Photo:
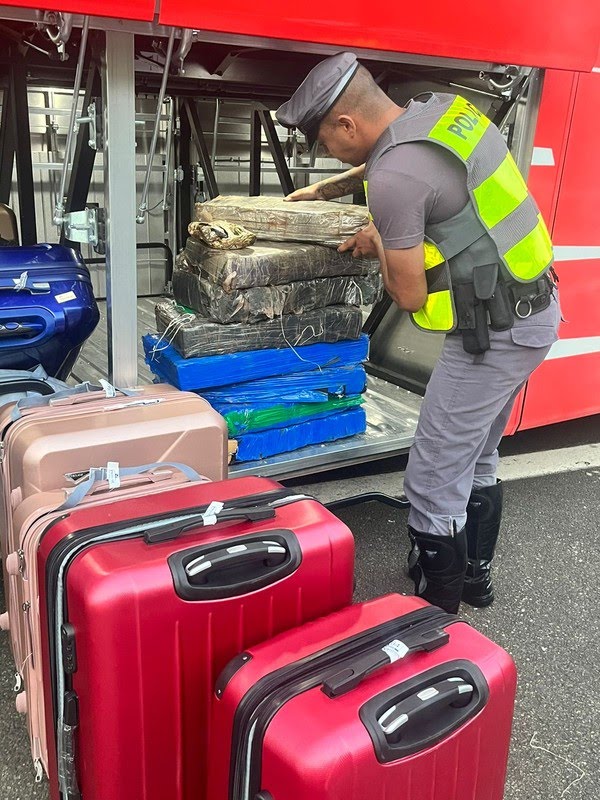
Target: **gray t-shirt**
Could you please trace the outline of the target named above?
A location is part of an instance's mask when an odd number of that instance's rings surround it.
[[[469,199],[466,183],[466,170],[458,159],[438,145],[426,142],[408,142],[393,148],[384,154],[367,173],[369,210],[386,249],[406,249],[420,244],[424,239],[424,231],[427,223],[437,223],[449,219],[463,209]],[[401,120],[416,116],[424,106],[422,102],[411,100]]]

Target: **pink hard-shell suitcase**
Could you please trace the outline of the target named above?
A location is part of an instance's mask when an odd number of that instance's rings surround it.
[[[215,684],[210,740],[209,800],[503,800],[517,677],[513,660],[505,651],[459,619],[414,597],[394,595],[352,606],[242,652],[226,666]]]
[[[0,520],[1,553],[3,557],[19,549],[12,530],[12,512],[26,497],[48,490],[72,486],[92,469],[117,461],[122,468],[144,463],[173,461],[189,465],[210,480],[223,480],[227,475],[227,428],[224,420],[208,403],[197,395],[159,384],[132,390],[117,390],[107,385],[106,389],[27,399],[12,407],[0,407],[0,438],[2,485],[2,506]]]
[[[59,489],[30,496],[14,511],[13,526],[18,536],[18,549],[8,555],[6,566],[10,590],[6,592],[9,599],[9,611],[0,617],[0,627],[9,631],[16,665],[15,684],[17,710],[26,714],[33,760],[39,777],[47,766],[47,752],[45,727],[38,574],[36,568],[37,551],[45,531],[75,508],[88,508],[93,506],[99,517],[110,517],[111,506],[119,500],[141,498],[157,492],[163,495],[187,482],[199,485],[208,481],[186,465],[171,463],[159,463],[114,471],[107,480],[107,469],[94,470],[88,479],[73,489]]]
[[[0,494],[0,555],[4,558],[10,548],[7,538],[8,533],[6,520],[11,503],[6,498],[5,475],[15,433],[22,434],[23,425],[26,429],[36,417],[54,417],[57,413],[78,415],[82,412],[92,413],[108,401],[121,402],[127,397],[140,401],[158,395],[172,394],[177,390],[168,385],[159,384],[133,389],[116,389],[105,381],[103,386],[96,386],[89,383],[85,383],[60,391],[50,392],[38,397],[26,397],[15,403],[0,403],[0,471],[2,475],[2,490]],[[42,488],[60,488],[65,481],[54,483]]]
[[[350,603],[353,589],[354,543],[350,530],[320,503],[264,478],[248,477],[176,489],[111,503],[109,517],[100,506],[77,507],[50,526],[40,541],[37,558],[49,773],[51,796],[107,800],[214,800],[205,792],[208,763],[213,756],[207,749],[211,695],[215,678],[237,651]]]

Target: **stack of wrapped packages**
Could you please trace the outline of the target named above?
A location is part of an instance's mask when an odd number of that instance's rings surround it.
[[[367,380],[363,364],[368,354],[368,338],[362,334],[362,309],[380,300],[382,285],[378,261],[355,259],[348,253],[338,253],[337,246],[368,224],[366,207],[323,201],[291,202],[265,197],[219,197],[196,207],[198,221],[191,223],[185,249],[177,256],[173,277],[174,301],[164,300],[156,305],[157,334],[143,337],[147,361],[158,379],[201,394],[226,418],[231,438],[238,442],[236,461],[253,461],[309,445],[331,441],[364,432],[367,422],[361,403]]]

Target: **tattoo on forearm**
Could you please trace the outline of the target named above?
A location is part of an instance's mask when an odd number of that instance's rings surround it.
[[[319,192],[325,200],[333,199],[360,192],[363,188],[363,182],[361,178],[356,176],[340,177],[340,179],[327,182],[320,185]]]

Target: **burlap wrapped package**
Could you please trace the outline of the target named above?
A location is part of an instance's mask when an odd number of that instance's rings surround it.
[[[219,251],[209,248],[195,238],[189,237],[184,252],[189,262],[197,267],[200,275],[221,286],[226,292],[260,286],[288,284],[295,281],[337,276],[371,275],[378,261],[354,258],[348,253],[338,253],[335,249],[313,244],[263,242],[241,250]]]
[[[352,306],[333,306],[299,315],[285,315],[277,319],[251,324],[236,323],[227,325],[212,322],[198,314],[185,309],[171,301],[160,301],[155,308],[157,329],[165,341],[171,343],[184,358],[196,357],[264,349],[295,347],[323,342],[329,343],[358,339],[361,333],[362,315],[360,309]]]
[[[216,219],[226,220],[243,226],[256,234],[259,240],[310,242],[336,247],[366,226],[369,222],[368,209],[364,206],[332,201],[307,201],[287,202],[281,198],[259,196],[255,197],[220,196],[202,204],[196,204],[196,210],[199,220],[204,212],[208,212]]]
[[[219,285],[202,276],[199,268],[191,262],[184,251],[177,256],[172,279],[173,295],[177,302],[196,311],[210,320],[226,324],[238,322],[251,323],[272,319],[288,314],[303,314],[314,309],[334,305],[370,306],[382,298],[383,286],[378,263],[372,263],[366,275],[342,276],[295,281],[281,285],[259,286],[246,289],[237,289],[227,292]]]

